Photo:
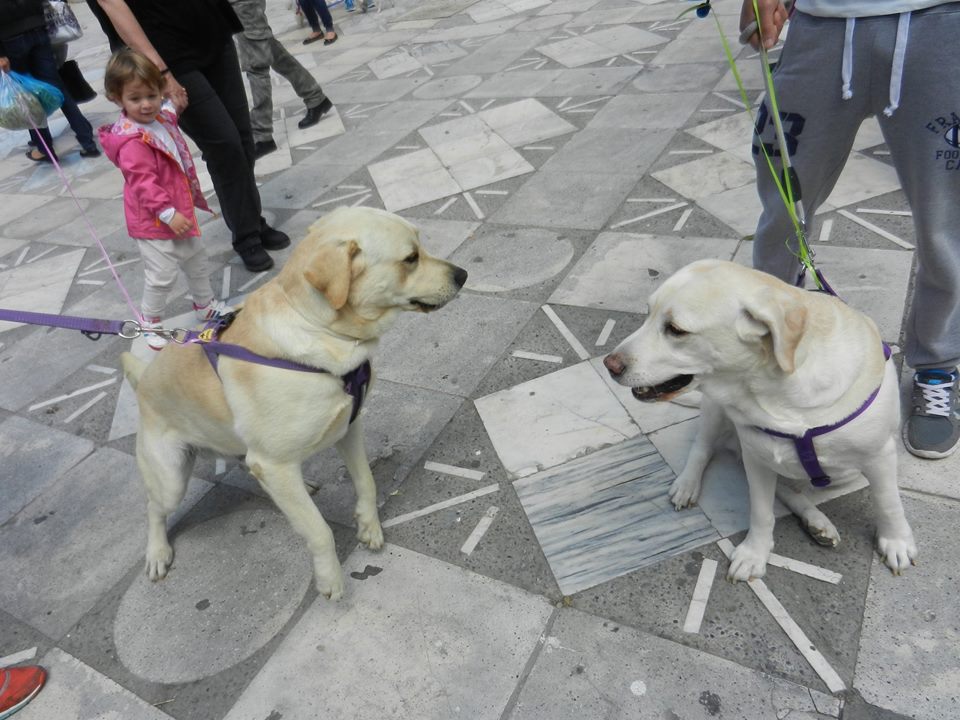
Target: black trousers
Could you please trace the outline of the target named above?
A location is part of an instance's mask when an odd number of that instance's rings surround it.
[[[223,51],[213,63],[201,69],[176,73],[176,80],[187,90],[189,104],[180,117],[181,127],[198,146],[211,176],[225,222],[233,235],[233,246],[238,252],[260,244],[260,233],[264,223],[261,216],[261,202],[254,174],[254,147],[248,106],[235,47],[232,41],[224,45]]]

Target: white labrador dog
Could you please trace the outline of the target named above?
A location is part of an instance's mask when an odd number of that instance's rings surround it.
[[[360,418],[350,423],[354,401],[340,378],[370,359],[381,334],[392,325],[401,310],[432,311],[453,299],[466,280],[467,271],[431,256],[420,246],[417,228],[397,215],[369,208],[340,208],[313,224],[278,275],[251,294],[221,339],[269,358],[282,358],[329,371],[321,374],[273,367],[221,356],[216,373],[199,345],[168,345],[148,367],[127,352],[121,357],[126,377],[136,389],[140,413],[136,456],[148,492],[148,530],[146,569],[151,581],[165,577],[174,556],[165,529],[166,518],[182,500],[197,450],[206,448],[224,456],[243,456],[251,472],[305,540],[313,557],[317,591],[335,600],[343,594],[343,579],[331,531],[305,489],[301,468],[304,459],[335,444],[356,486],[358,539],[374,550],[384,543],[376,502],[376,488],[364,447]]]
[[[876,512],[878,547],[884,561],[896,575],[912,563],[918,553],[897,488],[898,382],[893,363],[885,359],[879,332],[872,320],[830,295],[797,289],[771,276],[730,262],[706,260],[687,265],[670,278],[650,297],[648,317],[639,330],[622,342],[604,361],[611,375],[642,401],[666,401],[696,386],[703,394],[701,423],[686,464],[669,491],[677,510],[692,504],[698,499],[703,471],[731,423],[739,440],[749,488],[750,526],[746,538],[734,551],[727,577],[734,581],[763,577],[773,540],[775,493],[797,515],[818,542],[834,546],[840,539],[833,525],[804,495],[789,489],[777,490],[777,475],[810,483],[813,475],[802,463],[794,440],[769,434],[764,429],[801,437],[809,430],[849,421],[813,440],[820,468],[836,483],[863,473],[869,482]]]

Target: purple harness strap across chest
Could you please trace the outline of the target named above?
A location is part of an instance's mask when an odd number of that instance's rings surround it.
[[[827,487],[831,482],[831,478],[824,471],[819,462],[813,442],[815,437],[828,433],[845,425],[861,415],[868,409],[879,393],[879,386],[855,412],[834,424],[815,427],[808,430],[800,436],[760,427],[755,428],[760,431],[775,437],[792,440],[794,444],[802,466],[810,478],[812,484],[817,487]],[[883,348],[885,359],[889,360],[892,352],[887,344],[883,342]]]
[[[332,374],[327,370],[280,358],[271,358],[257,354],[239,345],[220,342],[218,337],[233,321],[238,311],[226,314],[208,322],[201,332],[189,332],[185,342],[198,344],[204,351],[212,367],[218,375],[218,360],[220,355],[266,366],[303,372]],[[349,422],[354,422],[360,411],[371,379],[371,366],[368,360],[355,369],[341,376],[345,392],[353,398],[353,406]]]

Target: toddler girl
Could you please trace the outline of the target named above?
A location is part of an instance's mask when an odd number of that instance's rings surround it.
[[[186,275],[197,317],[203,322],[230,309],[214,298],[210,282],[206,254],[199,240],[200,232],[194,208],[210,211],[200,189],[194,164],[186,143],[178,128],[176,113],[172,105],[163,103],[162,91],[165,83],[163,73],[144,55],[125,47],[113,55],[106,68],[105,81],[106,97],[122,108],[120,118],[113,124],[100,128],[99,135],[102,147],[111,161],[122,171],[124,178],[124,208],[129,235],[136,240],[143,260],[145,276],[142,309],[145,329],[159,327],[169,293],[176,280],[179,268]],[[167,341],[154,333],[144,332],[147,343],[154,350],[162,350]]]

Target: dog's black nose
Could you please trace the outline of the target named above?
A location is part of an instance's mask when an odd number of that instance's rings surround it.
[[[453,278],[458,287],[463,287],[467,279],[468,275],[467,271],[464,269],[456,266]]]
[[[625,371],[625,366],[622,358],[618,353],[613,353],[608,355],[604,358],[603,363],[613,377],[619,377]]]

